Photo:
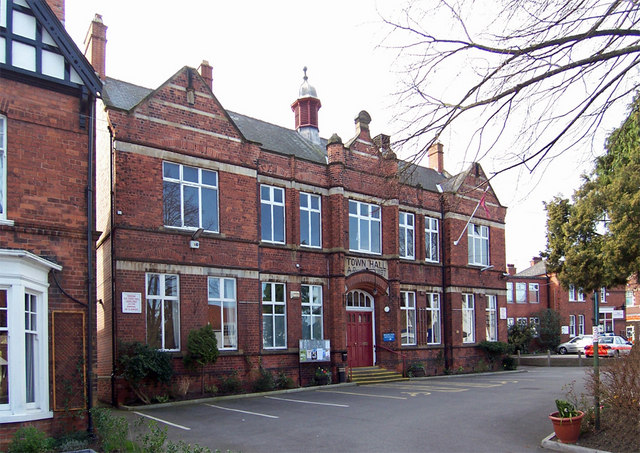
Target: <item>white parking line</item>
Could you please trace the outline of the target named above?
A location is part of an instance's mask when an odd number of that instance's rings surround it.
[[[373,397],[381,398],[394,399],[400,399],[405,400],[408,398],[404,397],[400,397],[383,395],[378,395],[362,393],[351,392],[337,391],[322,390],[318,390],[318,392],[325,393],[334,393],[352,395],[362,396]]]
[[[181,425],[170,422],[167,421],[162,419],[151,416],[140,412],[135,411],[132,413],[139,415],[139,416],[151,419],[171,426],[185,430],[191,430],[191,428]]]
[[[323,405],[327,406],[344,407],[350,407],[347,405],[343,404],[329,403],[317,402],[300,400],[283,398],[267,396],[264,398],[276,400],[293,402],[305,404]]]
[[[227,408],[219,406],[206,403],[204,405],[223,410],[232,411],[242,413],[270,418],[278,419],[280,417],[271,415],[252,412],[240,410],[238,409]]]

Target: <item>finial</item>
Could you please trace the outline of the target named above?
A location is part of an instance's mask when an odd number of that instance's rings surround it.
[[[304,65],[303,72],[304,70],[304,75],[303,80],[306,81],[308,80],[307,73],[306,75],[307,71],[307,67],[305,66]]]

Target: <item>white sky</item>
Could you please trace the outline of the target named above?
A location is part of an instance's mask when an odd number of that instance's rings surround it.
[[[398,87],[398,75],[393,71],[396,52],[379,46],[389,30],[380,17],[395,13],[405,2],[396,0],[325,0],[321,1],[297,0],[272,1],[248,0],[221,1],[195,0],[179,2],[164,0],[66,0],[66,28],[81,49],[90,23],[96,13],[101,14],[108,29],[106,71],[108,76],[150,88],[156,88],[184,66],[198,67],[204,59],[213,66],[213,92],[226,109],[290,128],[294,128],[294,117],[290,106],[296,98],[303,74],[302,68],[307,65],[309,81],[317,90],[322,106],[319,116],[320,135],[327,138],[336,132],[345,142],[355,134],[354,119],[361,110],[367,110],[372,117],[371,130],[373,136],[383,133],[394,136],[394,93]],[[572,153],[557,158],[546,171],[530,175],[522,169],[496,177],[491,183],[502,204],[508,207],[507,224],[507,263],[515,263],[519,271],[527,268],[531,259],[545,249],[545,228],[546,216],[542,203],[559,194],[569,197],[580,182],[579,176],[588,166],[592,156],[578,157]],[[456,143],[455,132],[442,140],[445,147],[445,167],[452,175],[464,169],[464,143]],[[480,162],[487,173],[501,165],[499,161],[488,159]]]

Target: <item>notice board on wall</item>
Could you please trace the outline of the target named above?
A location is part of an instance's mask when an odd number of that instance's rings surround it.
[[[326,362],[330,361],[330,340],[309,340],[301,339],[299,342],[299,351],[300,363],[315,362]]]

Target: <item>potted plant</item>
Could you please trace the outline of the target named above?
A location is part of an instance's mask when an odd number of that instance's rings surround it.
[[[575,409],[574,405],[565,400],[556,400],[555,402],[558,410],[550,414],[549,417],[553,424],[555,435],[559,442],[572,444],[577,442],[580,432],[582,419],[584,416],[584,412]]]
[[[330,383],[331,379],[331,372],[324,368],[320,367],[318,367],[315,372],[314,380],[316,385],[326,385]]]

